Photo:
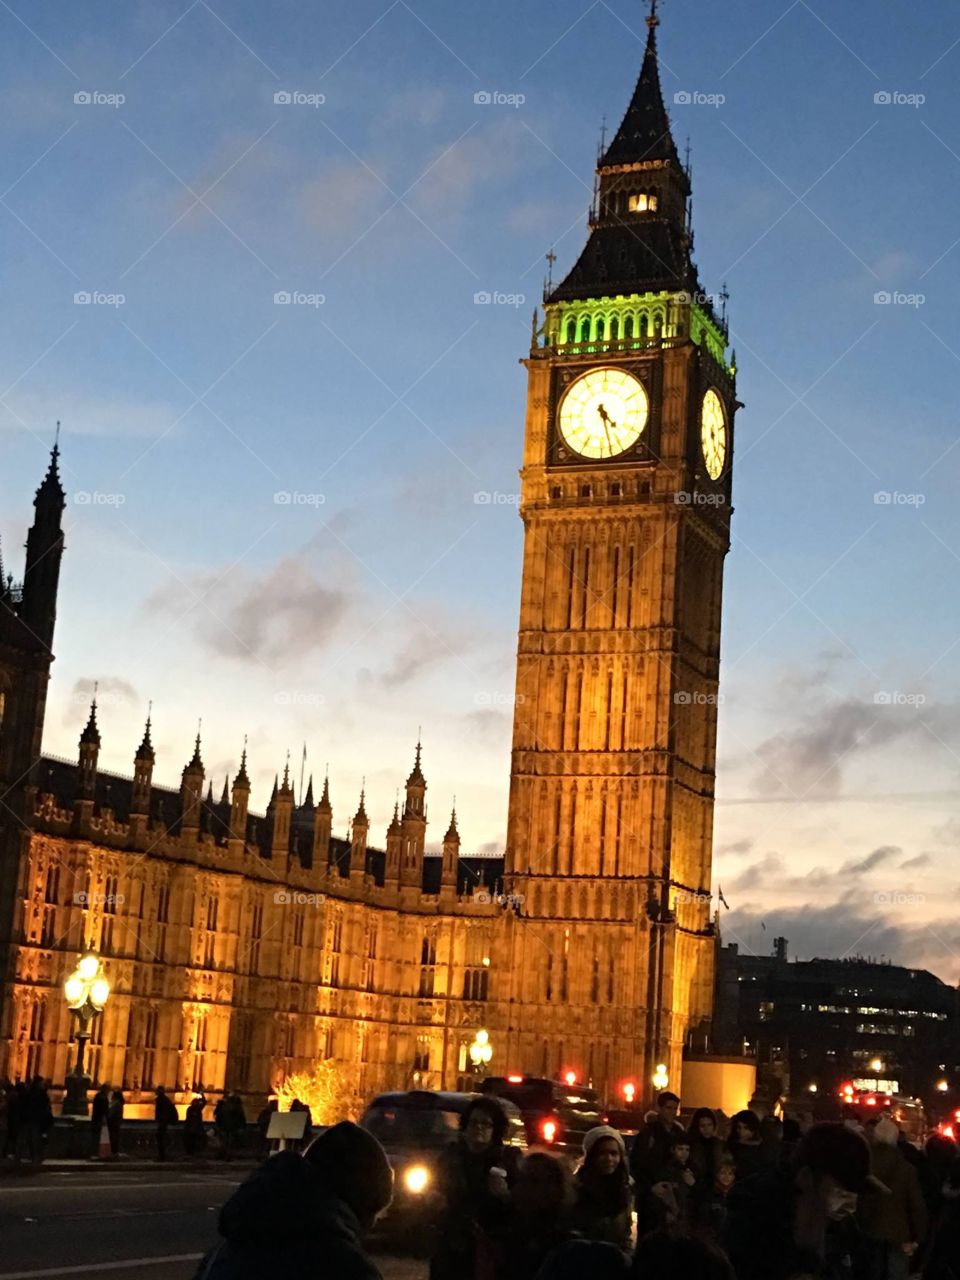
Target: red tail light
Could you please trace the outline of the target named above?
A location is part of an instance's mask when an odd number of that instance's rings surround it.
[[[556,1139],[558,1131],[558,1124],[553,1118],[544,1118],[540,1124],[540,1132],[543,1139],[548,1144],[553,1143]]]

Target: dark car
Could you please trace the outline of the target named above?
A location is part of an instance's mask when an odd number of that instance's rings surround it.
[[[500,1077],[489,1077],[482,1082],[481,1090],[513,1103],[521,1112],[529,1145],[544,1146],[570,1157],[580,1156],[584,1134],[592,1128],[605,1122],[598,1095],[595,1090],[578,1084],[569,1084],[538,1077],[517,1074]]]
[[[361,1125],[381,1142],[394,1170],[394,1196],[390,1207],[377,1223],[377,1236],[394,1244],[429,1252],[438,1209],[435,1187],[435,1164],[440,1151],[458,1136],[461,1116],[476,1093],[415,1091],[383,1093],[373,1099],[361,1119]],[[508,1119],[506,1142],[525,1151],[527,1145],[525,1127],[518,1108],[508,1100],[502,1100]]]

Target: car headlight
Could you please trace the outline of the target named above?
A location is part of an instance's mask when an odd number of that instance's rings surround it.
[[[411,1165],[403,1172],[403,1183],[406,1190],[415,1195],[423,1193],[429,1185],[431,1178],[429,1169],[423,1165]]]

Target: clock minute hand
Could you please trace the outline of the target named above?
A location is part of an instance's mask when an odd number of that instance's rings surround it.
[[[610,417],[602,403],[597,405],[597,411],[602,421],[607,439],[609,450],[611,457],[614,451],[610,434],[610,425],[617,426]]]

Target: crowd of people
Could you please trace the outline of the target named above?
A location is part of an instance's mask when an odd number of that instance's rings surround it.
[[[429,1280],[603,1280],[630,1276],[644,1280],[910,1280],[960,1279],[960,1158],[952,1139],[932,1135],[922,1150],[907,1142],[888,1113],[863,1129],[852,1115],[842,1122],[813,1124],[802,1132],[798,1123],[743,1111],[728,1120],[703,1107],[682,1124],[677,1096],[666,1092],[630,1141],[607,1124],[588,1131],[575,1173],[565,1159],[541,1150],[525,1154],[506,1142],[507,1118],[496,1098],[484,1095],[472,1100],[461,1117],[459,1137],[440,1153],[435,1169],[436,1222]],[[220,1215],[221,1243],[202,1261],[195,1280],[251,1280],[282,1275],[288,1280],[378,1280],[380,1272],[363,1245],[363,1233],[391,1203],[392,1167],[374,1136],[346,1120],[324,1132],[301,1153],[286,1151],[265,1162],[226,1203]]]

